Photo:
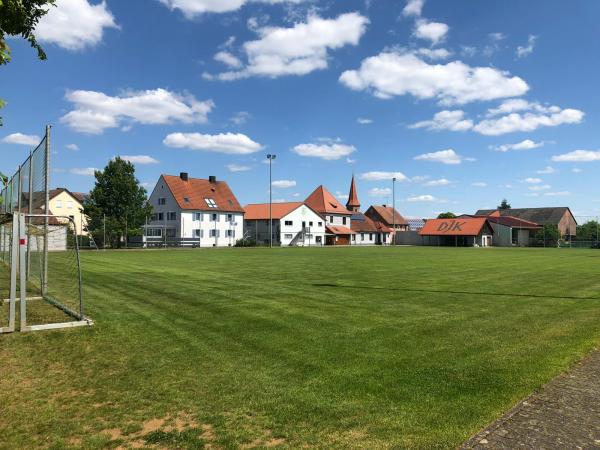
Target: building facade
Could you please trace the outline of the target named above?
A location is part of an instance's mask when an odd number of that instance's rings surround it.
[[[423,238],[423,245],[445,246],[466,247],[489,247],[493,245],[493,229],[488,221],[485,217],[471,217],[467,218],[445,219],[434,219],[428,220],[423,228],[419,231],[419,235]]]
[[[76,234],[79,235],[87,235],[87,219],[83,212],[83,203],[85,199],[85,194],[72,192],[65,188],[57,188],[50,191],[49,196],[50,200],[48,205],[49,213],[57,217],[60,222],[68,222],[68,220],[60,220],[60,217],[68,217],[73,220]]]
[[[569,236],[576,236],[577,230],[577,223],[569,207],[543,207],[541,208],[514,208],[503,210],[479,210],[474,214],[477,216],[509,216],[535,223],[539,225],[551,225],[557,227],[561,237],[565,238]]]
[[[273,245],[280,246],[320,246],[325,245],[325,220],[307,205],[302,202],[287,202],[283,203],[273,203],[270,212],[268,203],[245,205],[244,234],[246,238],[254,240],[259,244],[269,245],[270,241],[269,235],[270,221],[272,219]]]
[[[393,229],[387,226],[380,221],[360,212],[361,205],[359,199],[354,176],[352,176],[348,200],[346,204],[346,208],[353,213],[351,217],[351,230],[355,233],[351,237],[351,245],[387,245],[392,243]]]
[[[146,226],[145,241],[147,245],[179,245],[199,247],[223,247],[235,245],[236,241],[243,238],[244,210],[226,182],[218,181],[213,175],[207,179],[190,178],[187,173],[182,173],[178,176],[161,175],[149,198],[149,202],[154,210],[152,217]]]
[[[321,185],[315,189],[304,202],[309,207],[320,215],[324,220],[326,228],[325,241],[326,245],[352,245],[352,235],[356,233],[351,229],[351,218],[353,213],[341,204],[334,195],[331,194],[325,187]]]

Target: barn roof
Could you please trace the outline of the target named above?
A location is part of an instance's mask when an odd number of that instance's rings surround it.
[[[370,233],[375,232],[391,233],[393,230],[381,222],[376,221],[361,213],[354,213],[351,218],[351,229],[356,232],[368,232]]]
[[[396,210],[393,207],[384,205],[379,206],[377,205],[372,205],[366,212],[367,215],[371,215],[371,211],[377,212],[376,213],[387,226],[391,226],[394,224],[394,220],[393,211],[395,211],[395,225],[408,225],[408,223],[404,217]]]
[[[541,229],[542,226],[534,222],[519,218],[511,216],[498,216],[494,215],[488,216],[470,216],[464,215],[459,218],[468,217],[485,217],[490,222],[499,224],[504,226],[513,228],[532,229]]]
[[[352,212],[348,211],[323,185],[319,185],[309,196],[304,202],[312,209],[321,214],[352,215]]]
[[[511,216],[520,219],[522,219],[542,225],[558,225],[566,212],[567,212],[572,216],[571,210],[567,207],[543,207],[541,208],[513,208],[505,210],[479,210],[474,214],[477,216],[489,216],[493,214],[503,216]]]
[[[216,181],[212,182],[206,179],[190,178],[185,181],[180,176],[162,175],[162,177],[181,209],[188,210],[214,211],[229,212],[244,212],[244,210],[231,190],[226,182],[222,181]],[[205,199],[212,199],[216,203],[216,207],[210,207]]]
[[[431,236],[478,236],[488,222],[487,217],[478,217],[474,218],[437,219],[427,220],[422,230],[418,231],[420,235]]]

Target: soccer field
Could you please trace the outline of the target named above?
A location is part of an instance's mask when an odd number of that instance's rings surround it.
[[[87,313],[96,324],[88,328],[0,336],[0,448],[109,448],[143,446],[162,448],[302,448],[454,448],[524,397],[575,363],[600,342],[600,254],[599,250],[431,248],[393,248],[249,249],[88,252],[82,255]]]

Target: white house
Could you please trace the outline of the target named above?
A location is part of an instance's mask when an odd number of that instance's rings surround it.
[[[306,199],[304,203],[313,210],[317,212],[325,220],[326,228],[326,245],[351,245],[351,238],[355,233],[351,228],[351,220],[352,212],[347,210],[325,187],[321,185]]]
[[[320,246],[325,244],[325,220],[311,208],[302,202],[272,203],[271,216],[269,212],[269,203],[245,205],[245,236],[261,244],[269,244],[269,236],[270,216],[272,219],[273,245],[282,246]]]
[[[243,228],[244,210],[225,181],[217,181],[213,175],[206,179],[189,178],[188,173],[182,173],[178,176],[161,175],[149,199],[155,213],[146,227],[146,244],[151,245],[180,245],[206,247],[215,247],[232,246],[243,237]]]

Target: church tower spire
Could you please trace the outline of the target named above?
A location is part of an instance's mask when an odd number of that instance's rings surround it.
[[[360,203],[357,194],[354,175],[352,177],[348,201],[346,204],[347,209],[350,211],[355,212],[359,212],[360,208]]]

